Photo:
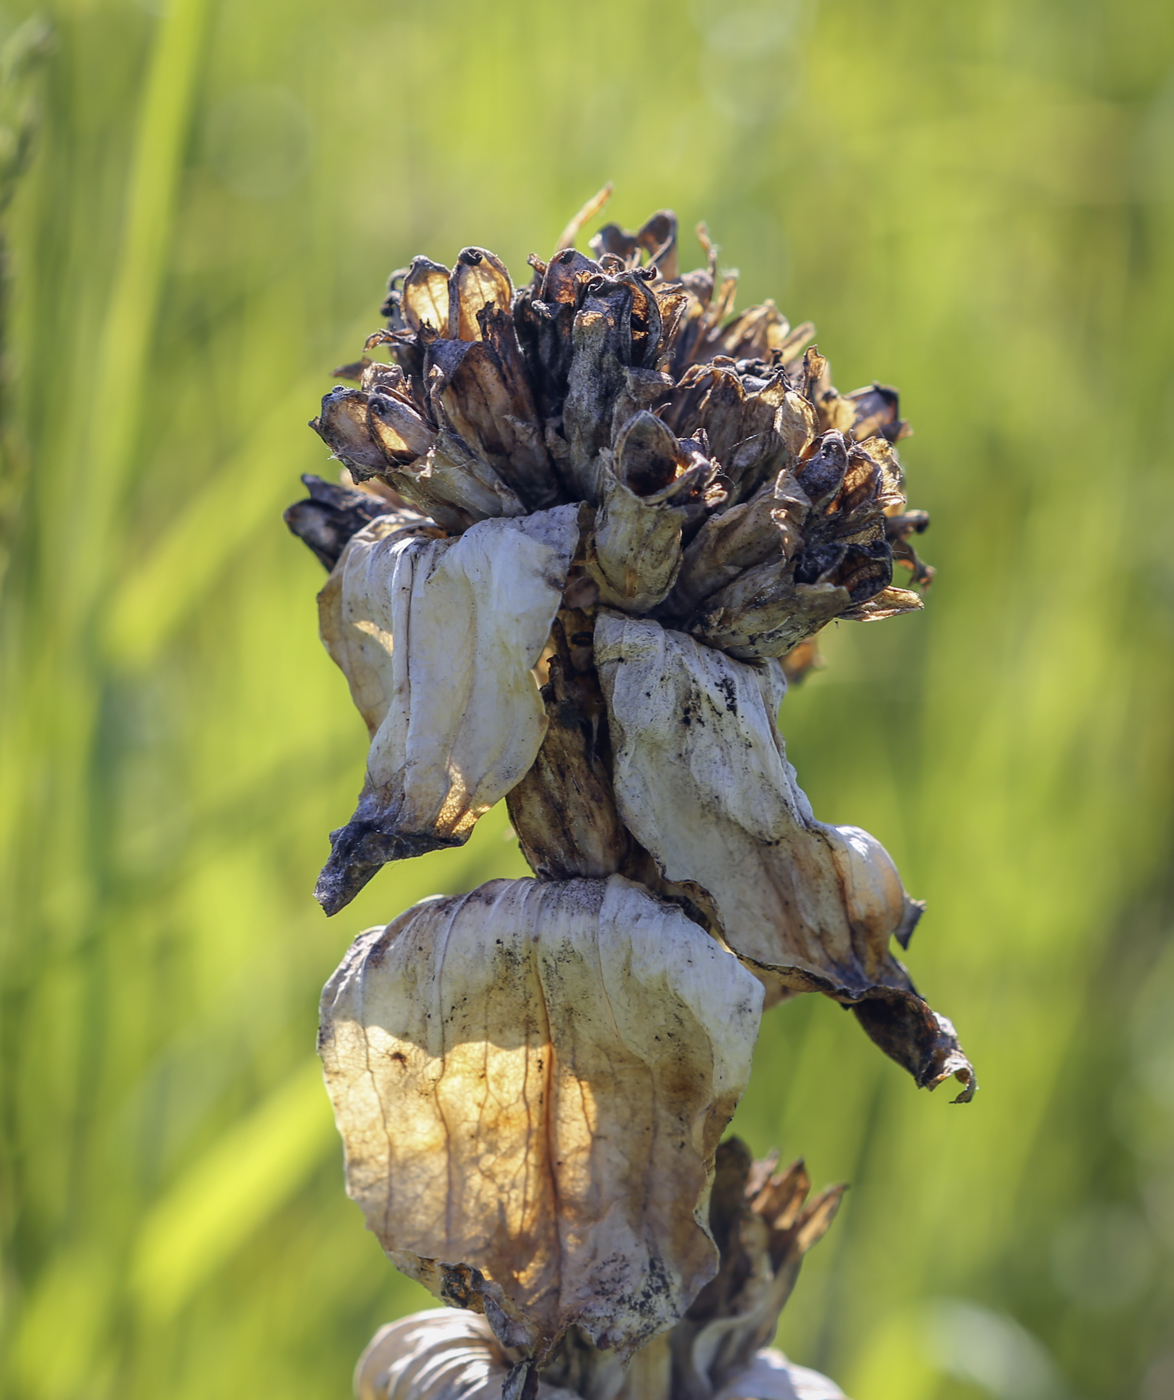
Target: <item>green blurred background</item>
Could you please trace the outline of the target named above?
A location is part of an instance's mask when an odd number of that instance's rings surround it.
[[[331,830],[350,814],[366,751],[363,727],[315,635],[320,566],[280,523],[302,472],[328,470],[324,447],[305,426],[330,375],[376,326],[384,276],[419,251],[448,261],[464,243],[489,245],[521,273],[529,251],[548,254],[568,214],[609,177],[623,223],[671,204],[687,229],[705,217],[750,301],[771,294],[795,321],[811,316],[844,390],[875,378],[899,384],[917,435],[902,447],[914,502],[934,514],[924,551],[940,568],[925,614],[827,637],[828,667],[788,698],[782,714],[793,760],[821,818],[864,825],[884,841],[929,909],[909,953],[919,985],[958,1025],[984,1087],[969,1108],[918,1092],[831,1002],[809,996],[770,1015],[737,1127],[755,1149],[806,1155],[815,1182],[853,1182],[842,1217],[808,1264],[779,1335],[794,1359],[829,1370],[856,1400],[1169,1400],[1174,1388],[1174,894],[1168,875],[1174,727],[1174,483],[1168,444],[1174,358],[1174,10],[1162,0],[884,0],[480,0],[170,0],[58,0],[53,51],[0,71],[0,199],[12,192],[22,128],[39,118],[35,155],[4,219],[11,257],[3,396],[2,973],[4,1395],[14,1400],[345,1397],[352,1364],[374,1327],[422,1298],[395,1275],[343,1193],[340,1156],[313,1053],[317,992],[356,932],[425,896],[524,868],[496,811],[466,848],[389,867],[331,924],[309,896]],[[0,29],[11,35],[32,7],[5,4]]]

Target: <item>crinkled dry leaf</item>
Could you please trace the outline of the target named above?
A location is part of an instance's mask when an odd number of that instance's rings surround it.
[[[493,881],[464,896],[426,902],[358,940],[323,995],[321,1051],[347,1158],[348,1188],[395,1264],[446,1301],[484,1311],[502,1344],[523,1347],[543,1364],[567,1328],[577,1324],[596,1346],[626,1355],[676,1321],[717,1268],[717,1253],[705,1223],[714,1152],[746,1082],[763,999],[759,983],[696,924],[631,881],[615,875],[607,880]]]
[[[775,986],[796,991],[821,991],[854,1008],[870,1036],[927,1088],[954,1074],[965,1085],[960,1100],[973,1095],[973,1074],[948,1021],[930,1010],[888,948],[891,936],[905,943],[922,907],[905,894],[891,861],[877,841],[857,829],[817,823],[789,765],[774,719],[786,687],[779,663],[747,665],[647,619],[632,619],[603,611],[596,624],[596,659],[610,715],[618,808],[631,833],[652,854],[669,882],[695,882],[710,895],[728,945]]]
[[[351,822],[332,834],[332,855],[320,878],[317,894],[329,914],[344,906],[385,862],[465,841],[478,818],[513,787],[531,767],[545,732],[545,713],[532,670],[545,645],[578,540],[577,507],[565,506],[521,518],[483,521],[455,539],[434,539],[435,531],[387,530],[377,521],[354,537],[320,596],[321,633],[328,650],[345,674],[372,736],[366,781]]]

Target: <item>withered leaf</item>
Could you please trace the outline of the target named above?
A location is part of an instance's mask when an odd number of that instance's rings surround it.
[[[578,539],[577,507],[565,506],[521,518],[480,521],[456,539],[435,539],[418,532],[384,533],[377,524],[355,535],[320,596],[320,626],[325,646],[344,673],[372,737],[365,784],[352,820],[332,835],[332,855],[319,880],[317,896],[330,914],[343,907],[385,862],[465,841],[477,819],[517,783],[533,763],[546,727],[542,702],[531,670],[544,648]]]
[[[465,896],[431,900],[359,938],[322,995],[321,1054],[346,1151],[348,1188],[394,1263],[446,1301],[485,1312],[501,1344],[522,1347],[542,1365],[570,1326],[578,1326],[597,1347],[627,1355],[678,1320],[716,1269],[719,1258],[705,1221],[714,1154],[748,1076],[763,996],[756,979],[682,912],[618,875],[605,880],[492,881]]]
[[[931,1012],[888,947],[891,936],[906,942],[922,907],[906,895],[887,852],[863,831],[819,824],[797,782],[774,719],[786,687],[779,664],[746,665],[654,622],[601,611],[595,630],[596,661],[609,708],[618,807],[627,826],[672,882],[694,881],[710,894],[728,945],[774,987],[796,991],[820,991],[859,1010],[859,1019],[872,1038],[927,1088],[954,1074],[963,1084],[962,1100],[973,1095],[973,1073],[945,1019]]]

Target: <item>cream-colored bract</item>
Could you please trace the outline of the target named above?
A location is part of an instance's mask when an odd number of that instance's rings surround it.
[[[656,860],[667,881],[697,884],[708,894],[728,945],[776,989],[825,992],[848,1004],[860,1004],[864,1028],[924,1086],[956,1074],[969,1091],[973,1076],[947,1021],[928,1009],[890,949],[890,939],[907,940],[921,907],[906,895],[891,859],[880,843],[858,829],[818,823],[787,759],[774,718],[786,689],[778,662],[744,663],[649,619],[635,619],[603,610],[595,626],[595,654],[611,724],[617,803],[625,824]]]
[[[605,880],[494,880],[465,896],[428,901],[357,940],[323,996],[321,1049],[337,1121],[346,1146],[348,1189],[394,1262],[444,1300],[485,1311],[501,1343],[533,1350],[541,1363],[571,1325],[622,1358],[676,1322],[717,1268],[718,1255],[706,1223],[714,1151],[747,1082],[763,999],[759,982],[685,914],[620,876]]]
[[[365,784],[354,817],[332,837],[333,854],[322,876],[318,894],[330,913],[343,906],[386,860],[465,841],[477,819],[527,774],[547,729],[545,713],[532,670],[545,647],[578,539],[577,508],[569,505],[515,519],[483,520],[454,539],[436,538],[436,530],[387,529],[379,519],[354,537],[320,596],[321,633],[330,655],[342,669],[372,736]]]

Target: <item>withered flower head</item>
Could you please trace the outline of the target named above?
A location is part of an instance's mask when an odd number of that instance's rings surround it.
[[[819,823],[798,784],[775,719],[787,688],[818,662],[814,638],[833,619],[878,620],[922,607],[919,593],[893,585],[894,560],[923,586],[932,576],[909,542],[929,521],[907,507],[896,443],[906,434],[895,391],[877,383],[840,395],[805,323],[793,329],[772,302],[735,312],[736,274],[721,275],[704,227],[705,268],[680,273],[674,215],[662,210],[635,233],[607,224],[582,252],[574,245],[597,197],[520,289],[492,252],[466,247],[451,268],[420,256],[392,276],[379,329],[311,424],[347,469],[338,487],[315,478],[286,520],[331,572],[319,599],[322,637],[371,733],[365,782],[353,817],[336,832],[316,893],[329,914],[344,907],[385,862],[464,842],[480,816],[503,797],[534,880],[493,881],[461,897],[428,901],[357,941],[323,996],[321,1052],[347,1154],[348,1186],[393,1261],[445,1301],[483,1313],[488,1327],[422,1314],[380,1334],[360,1369],[362,1396],[402,1400],[583,1395],[636,1400],[768,1400],[784,1394],[840,1395],[833,1385],[765,1349],[804,1252],[831,1222],[837,1190],[808,1205],[802,1166],[780,1175],[719,1138],[745,1085],[762,1007],[814,990],[852,1009],[869,1036],[926,1088],[956,1076],[969,1099],[975,1079],[950,1022],[927,1006],[899,959],[921,914],[880,842],[857,828]]]
[[[477,636],[492,667],[500,664],[511,617],[534,604],[500,608],[486,571],[534,578],[549,616],[534,615],[534,637],[552,626],[569,570],[540,565],[533,576],[508,542],[554,530],[590,605],[643,616],[747,662],[780,657],[793,679],[813,664],[815,634],[833,619],[876,620],[922,607],[918,593],[892,585],[894,558],[924,584],[932,576],[908,543],[928,517],[906,509],[902,471],[893,444],[906,432],[894,390],[875,384],[842,397],[830,384],[827,361],[811,347],[812,325],[791,326],[771,301],[735,314],[736,273],[718,277],[716,251],[701,227],[707,267],[680,274],[674,215],[662,210],[634,234],[609,224],[590,241],[591,257],[571,245],[597,200],[570,226],[549,263],[533,257],[530,283],[516,290],[502,261],[483,248],[464,248],[451,269],[422,256],[392,275],[383,311],[389,319],[366,349],[387,348],[390,364],[365,358],[337,372],[360,382],[328,393],[313,425],[364,492],[331,508],[357,523],[372,489],[420,513],[395,516],[402,533],[355,546],[396,572],[395,605],[411,611],[422,604],[404,584],[412,558],[420,558],[437,604],[429,611],[454,647]],[[508,773],[412,800],[413,773],[385,770],[389,751],[398,766],[406,751],[382,725],[411,726],[406,702],[389,714],[359,703],[379,740],[356,818],[337,835],[319,895],[332,913],[386,860],[463,839],[476,816],[503,795],[535,760],[540,723],[527,743],[520,728]],[[324,516],[322,484],[312,500],[291,508],[290,524],[331,565],[341,531]],[[357,684],[342,654],[339,578],[324,597],[323,629],[329,648]],[[474,709],[452,714],[473,749],[488,741]],[[370,617],[358,654],[387,671],[371,640],[384,625]],[[500,541],[500,567],[480,543],[471,551],[456,541],[469,532]],[[538,661],[547,638],[516,653],[518,677]],[[406,701],[406,692],[389,681],[357,686]],[[445,592],[439,579],[460,572],[465,583]],[[389,602],[367,598],[367,611],[386,612]],[[438,754],[446,742],[429,716]]]

